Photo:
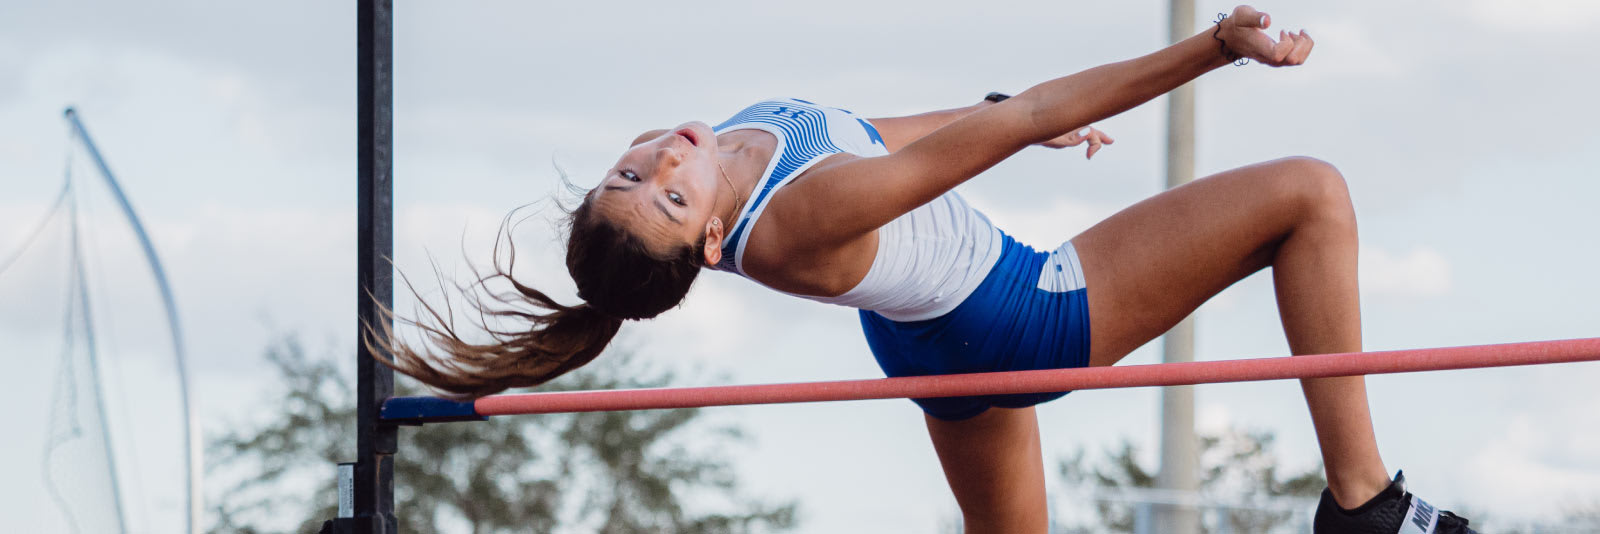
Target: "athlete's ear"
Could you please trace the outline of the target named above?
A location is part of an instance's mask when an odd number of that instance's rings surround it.
[[[705,240],[703,254],[707,265],[716,265],[722,258],[722,249],[721,245],[724,237],[725,230],[722,222],[719,217],[713,217],[707,223],[705,230]]]

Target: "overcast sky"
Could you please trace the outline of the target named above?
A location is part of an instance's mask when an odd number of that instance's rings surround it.
[[[459,250],[483,262],[499,218],[518,205],[549,199],[558,188],[556,164],[580,184],[593,184],[636,133],[693,119],[716,123],[757,99],[790,95],[878,117],[966,105],[992,90],[1016,92],[1042,80],[1152,51],[1166,41],[1166,2],[872,2],[824,0],[797,5],[757,2],[599,3],[399,2],[396,12],[396,262],[409,273],[427,273],[429,251],[447,272],[463,273]],[[1339,165],[1350,184],[1362,231],[1362,302],[1369,350],[1595,336],[1599,320],[1595,199],[1600,197],[1599,50],[1589,30],[1600,24],[1600,3],[1580,1],[1258,3],[1282,27],[1308,29],[1318,46],[1305,67],[1225,67],[1198,82],[1198,174],[1287,155],[1309,154]],[[264,345],[286,331],[348,355],[354,341],[355,50],[353,2],[0,1],[0,255],[13,250],[55,197],[68,147],[61,109],[75,104],[144,218],[167,265],[184,316],[200,415],[210,429],[260,416]],[[1600,364],[1370,377],[1370,394],[1384,459],[1432,503],[1531,520],[1600,497]],[[803,532],[927,531],[956,513],[915,406],[905,400],[711,410],[710,416],[746,426],[753,440],[735,457],[754,494],[800,499]],[[649,358],[747,382],[879,377],[851,311],[783,296],[724,273],[707,273],[681,309],[624,329],[625,342]],[[1119,141],[1088,163],[1078,151],[1029,150],[959,188],[972,203],[1025,243],[1051,248],[1108,214],[1157,192],[1163,182],[1163,101],[1099,123]],[[63,232],[59,231],[0,279],[0,350],[8,369],[0,402],[23,407],[49,396],[62,341]],[[171,401],[164,328],[142,259],[100,190],[97,225],[98,284],[126,390],[139,399]],[[1159,418],[1156,389],[1076,393],[1039,408],[1047,466],[1069,450],[1106,448],[1122,438],[1153,444]],[[1202,429],[1238,427],[1277,431],[1280,456],[1293,467],[1311,466],[1318,454],[1296,383],[1200,386],[1196,400]],[[1285,355],[1268,277],[1257,275],[1224,293],[1200,311],[1197,353],[1204,360]],[[0,516],[55,529],[35,481],[45,422],[41,410],[19,415],[19,438],[0,444]],[[542,222],[519,229],[520,271],[532,283],[573,301],[555,231]],[[1232,4],[1201,3],[1201,26]],[[1153,363],[1158,351],[1146,346],[1127,363]],[[159,486],[170,473],[150,467],[143,482]]]

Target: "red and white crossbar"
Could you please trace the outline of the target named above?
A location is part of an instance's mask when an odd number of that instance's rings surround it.
[[[565,413],[882,399],[949,397],[1293,379],[1600,361],[1600,338],[1577,339],[1488,345],[1159,364],[795,383],[509,394],[484,397],[468,403],[427,397],[402,397],[386,400],[381,416],[384,420],[404,424],[480,419],[496,415]]]

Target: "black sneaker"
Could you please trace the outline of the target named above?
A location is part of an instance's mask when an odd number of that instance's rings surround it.
[[[1384,490],[1367,502],[1351,510],[1344,510],[1336,503],[1329,490],[1324,490],[1314,518],[1313,534],[1478,534],[1467,527],[1468,521],[1450,512],[1441,511],[1406,491],[1403,472],[1397,472],[1392,483]]]

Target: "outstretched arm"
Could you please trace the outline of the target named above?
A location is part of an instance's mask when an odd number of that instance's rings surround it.
[[[973,105],[906,116],[868,119],[884,140],[885,148],[890,152],[894,152],[954,121],[994,103],[986,99]],[[1090,145],[1086,155],[1091,158],[1103,144],[1110,144],[1115,141],[1108,135],[1096,129],[1087,127],[1083,129],[1072,131],[1038,145],[1056,149],[1077,146],[1087,141]]]
[[[1213,28],[1206,28],[1202,33],[1149,55],[1097,67],[1040,84],[1002,103],[983,106],[885,156],[864,158],[812,171],[814,175],[785,188],[781,194],[788,198],[769,207],[768,215],[796,222],[779,226],[806,229],[793,236],[795,247],[823,249],[850,241],[935,198],[1030,145],[1047,141],[1140,105],[1230,61],[1213,35]],[[1270,23],[1265,15],[1242,5],[1216,30],[1231,51],[1270,66],[1297,65],[1310,53],[1312,41],[1304,34],[1281,33],[1277,43],[1260,31]]]
[[[884,142],[885,148],[890,152],[895,152],[926,135],[979,109],[995,103],[985,100],[971,106],[941,110],[906,116],[868,119],[879,133]]]

